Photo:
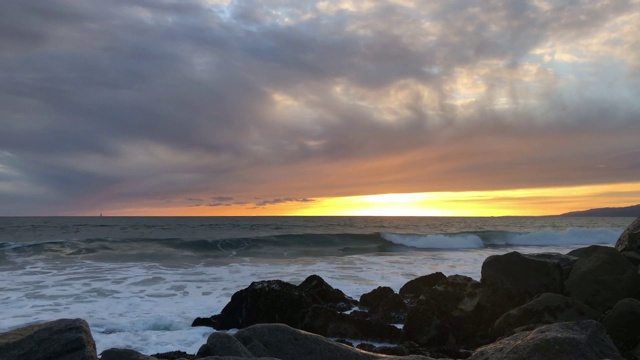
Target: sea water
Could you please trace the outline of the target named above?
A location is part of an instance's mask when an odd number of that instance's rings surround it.
[[[320,275],[330,284],[356,299],[379,286],[389,286],[397,291],[406,281],[441,270],[445,275],[462,274],[479,280],[482,262],[490,255],[516,251],[525,253],[552,252],[564,253],[579,247],[595,244],[612,246],[632,218],[509,217],[485,218],[397,217],[40,217],[34,218],[0,217],[0,333],[32,323],[62,318],[82,318],[88,321],[99,353],[108,348],[129,348],[148,354],[178,350],[195,353],[213,329],[190,326],[194,318],[219,313],[235,292],[258,280],[279,279],[298,284],[311,274]]]

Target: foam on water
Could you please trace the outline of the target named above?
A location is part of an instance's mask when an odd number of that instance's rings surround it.
[[[0,300],[3,316],[0,331],[4,331],[31,323],[62,318],[84,318],[89,322],[99,352],[112,347],[129,348],[147,354],[178,350],[195,353],[213,330],[209,328],[190,328],[191,322],[197,317],[219,313],[235,292],[247,286],[253,281],[279,279],[298,284],[311,274],[319,274],[330,284],[356,299],[379,286],[389,286],[397,292],[406,282],[419,276],[439,271],[448,275],[459,274],[478,279],[482,262],[487,256],[504,252],[499,249],[484,248],[466,252],[441,250],[433,252],[410,252],[369,256],[361,255],[335,257],[258,260],[249,259],[221,266],[202,265],[194,267],[168,268],[149,263],[110,264],[81,261],[74,264],[35,263],[22,270],[6,271],[0,283],[3,290]],[[549,251],[567,252],[571,248],[548,248]],[[513,248],[524,252],[525,248]]]
[[[460,234],[456,235],[442,234],[431,235],[409,234],[404,234],[382,233],[381,236],[386,240],[396,244],[415,248],[428,249],[471,249],[484,247],[482,240],[478,235],[470,234]]]
[[[437,271],[477,276],[481,262],[471,257],[462,259],[465,266],[452,267],[453,254],[441,253],[426,257],[409,253],[396,256],[354,256],[261,261],[247,261],[221,266],[201,266],[193,268],[164,268],[154,264],[110,264],[81,262],[71,265],[35,263],[22,270],[6,271],[0,285],[3,290],[0,300],[3,316],[0,331],[4,331],[31,323],[62,318],[84,318],[89,322],[99,351],[114,347],[130,348],[148,354],[166,351],[180,350],[195,353],[213,329],[189,327],[197,316],[209,316],[220,312],[233,293],[258,280],[279,279],[298,284],[311,274],[317,274],[355,299],[381,285],[391,286],[397,291],[405,282],[418,276]]]
[[[448,275],[459,274],[479,279],[482,262],[488,256],[509,251],[565,253],[577,247],[592,244],[613,244],[622,230],[617,222],[610,228],[597,228],[586,222],[579,223],[591,228],[555,226],[556,219],[533,219],[534,225],[522,223],[522,219],[475,220],[471,219],[287,219],[176,219],[174,225],[167,219],[91,219],[85,223],[96,222],[92,227],[77,219],[12,219],[8,225],[0,225],[0,332],[33,323],[63,318],[83,318],[89,322],[99,352],[109,348],[130,348],[146,354],[178,350],[195,353],[213,330],[209,328],[191,328],[192,319],[219,313],[235,292],[258,280],[280,279],[298,284],[311,274],[320,275],[330,284],[356,299],[379,286],[388,286],[397,291],[409,280],[438,271]],[[78,237],[74,227],[68,224],[77,224],[87,235]],[[259,234],[253,233],[254,222],[259,225]],[[442,232],[456,225],[455,233]],[[183,238],[175,237],[184,231],[189,234]],[[61,226],[41,225],[44,221]],[[214,230],[222,233],[205,237]],[[108,228],[102,222],[111,222]]]
[[[620,234],[620,229],[602,228],[591,229],[573,228],[560,231],[554,230],[544,230],[526,233],[498,231],[491,231],[471,233],[443,234],[412,234],[380,233],[384,239],[395,244],[421,249],[476,249],[494,246],[567,246],[580,245],[584,246],[597,244],[604,245],[613,245]]]

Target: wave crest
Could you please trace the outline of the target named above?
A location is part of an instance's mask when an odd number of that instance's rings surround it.
[[[478,235],[472,234],[441,234],[431,235],[407,234],[381,233],[382,238],[394,244],[421,249],[466,249],[481,248],[485,246],[482,240]]]
[[[614,245],[621,232],[617,229],[605,228],[590,229],[578,228],[571,228],[562,231],[552,230],[545,230],[528,233],[497,231],[490,231],[470,233],[444,234],[412,234],[380,233],[382,238],[394,244],[421,249],[474,249],[487,247],[532,246],[577,246],[600,245]]]

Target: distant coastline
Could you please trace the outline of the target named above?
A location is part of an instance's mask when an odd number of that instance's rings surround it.
[[[577,211],[564,213],[558,216],[583,217],[640,217],[640,204],[626,207],[618,207],[598,208],[581,211]]]

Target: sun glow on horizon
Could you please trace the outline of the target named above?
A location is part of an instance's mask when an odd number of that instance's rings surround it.
[[[625,183],[619,184],[509,190],[448,192],[394,193],[338,197],[315,198],[308,201],[283,201],[269,206],[258,206],[254,204],[232,205],[219,207],[197,206],[168,208],[164,207],[155,207],[149,204],[140,207],[109,211],[108,215],[137,216],[143,215],[152,216],[454,216],[467,217],[482,216],[531,216],[554,215],[566,212],[593,208],[626,206],[640,203],[640,183]]]

